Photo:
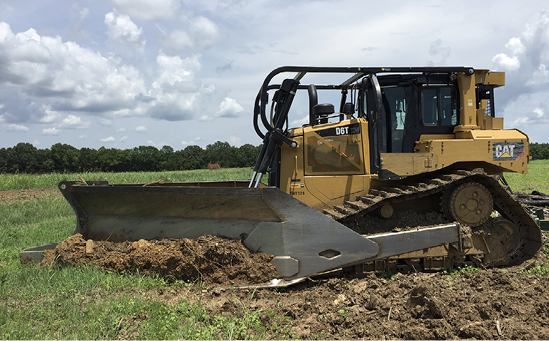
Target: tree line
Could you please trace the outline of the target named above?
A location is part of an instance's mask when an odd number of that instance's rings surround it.
[[[0,174],[26,173],[30,174],[88,172],[101,171],[105,172],[190,170],[207,168],[209,162],[216,163],[225,168],[249,167],[254,165],[262,147],[246,144],[239,147],[231,146],[226,142],[217,142],[206,146],[206,150],[194,144],[176,152],[171,146],[164,146],[159,149],[153,146],[141,146],[130,149],[119,149],[102,147],[97,150],[89,148],[78,149],[67,144],[56,143],[49,149],[38,149],[29,143],[20,143],[13,147],[0,149]],[[530,154],[533,160],[544,159],[549,159],[549,143],[530,143]]]
[[[549,159],[549,143],[530,143],[529,146],[530,155],[531,155],[533,160]]]
[[[29,174],[95,172],[161,171],[190,170],[207,168],[209,162],[216,163],[225,168],[249,167],[254,165],[259,154],[261,147],[248,144],[237,147],[231,146],[227,142],[218,142],[208,145],[205,149],[195,145],[188,146],[184,149],[175,151],[171,146],[164,146],[159,149],[153,146],[141,146],[130,149],[119,149],[102,147],[98,149],[84,148],[78,149],[70,145],[59,143],[52,145],[50,149],[38,149],[29,143],[19,143],[13,147],[0,149],[0,174],[25,173]]]

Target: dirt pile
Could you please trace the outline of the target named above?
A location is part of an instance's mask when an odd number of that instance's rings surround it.
[[[272,256],[262,253],[252,253],[242,245],[241,241],[211,236],[206,236],[195,239],[173,239],[128,241],[118,242],[87,240],[80,234],[75,234],[62,242],[53,250],[44,251],[44,258],[41,264],[48,265],[54,262],[59,265],[69,264],[74,265],[86,264],[95,265],[106,270],[129,271],[139,270],[142,274],[158,274],[168,279],[195,281],[199,279],[210,285],[237,286],[257,284],[263,284],[277,277],[276,269],[271,263]]]
[[[322,281],[300,284],[280,292],[273,290],[261,290],[213,291],[202,295],[200,301],[208,305],[211,313],[231,314],[236,317],[242,309],[242,302],[248,302],[246,309],[253,311],[273,311],[275,316],[287,316],[287,327],[292,331],[294,337],[302,339],[549,339],[549,277],[538,278],[532,275],[497,269],[473,273],[448,275],[443,273],[431,274],[402,274],[388,278],[378,278],[374,273],[350,278],[334,278]],[[265,313],[261,318],[266,327],[282,322]]]

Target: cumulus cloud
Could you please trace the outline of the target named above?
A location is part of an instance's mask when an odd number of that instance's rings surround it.
[[[515,71],[521,66],[520,59],[524,54],[526,50],[525,46],[521,43],[521,38],[514,37],[509,40],[509,42],[504,46],[511,51],[511,57],[504,53],[500,53],[493,57],[492,62],[502,67],[507,70],[511,71]]]
[[[540,105],[529,112],[525,112],[524,115],[518,118],[513,122],[513,126],[539,125],[548,124],[549,122],[549,105],[546,103],[541,103]]]
[[[142,36],[143,29],[137,26],[130,18],[129,16],[122,14],[118,14],[116,10],[114,10],[105,15],[104,23],[106,24],[108,29],[107,32],[110,39],[115,42],[133,46],[142,52],[147,41]]]
[[[189,120],[193,118],[194,114],[194,105],[201,93],[202,87],[195,86],[194,79],[194,72],[200,69],[201,64],[197,55],[183,59],[178,56],[170,56],[160,51],[157,57],[158,72],[157,76],[152,84],[152,89],[150,94],[154,96],[155,100],[150,102],[150,107],[147,112],[151,117],[171,121]]]
[[[506,86],[501,90],[497,90],[496,95],[503,109],[503,115],[511,121],[513,127],[529,126],[531,130],[536,130],[535,125],[541,126],[548,123],[549,100],[546,90],[549,86],[549,72],[546,67],[549,63],[549,15],[544,8],[535,22],[526,24],[522,33],[518,36],[510,38],[505,47],[509,51],[505,53],[500,53],[494,56],[493,61],[496,66],[508,72],[506,76]]]
[[[10,124],[8,125],[8,129],[9,131],[20,132],[25,132],[29,130],[29,129],[27,126],[18,124]]]
[[[234,99],[229,97],[225,97],[221,103],[218,110],[216,114],[217,117],[225,117],[232,118],[240,116],[238,114],[244,111],[244,110],[241,105],[237,103],[238,102]]]
[[[218,26],[207,18],[202,16],[198,16],[191,21],[189,30],[194,39],[197,46],[204,49],[209,48],[219,42],[221,38],[220,30],[219,30]]]
[[[133,66],[125,65],[120,66],[117,58],[105,57],[100,54],[70,41],[64,43],[60,37],[39,36],[34,29],[14,34],[7,23],[1,22],[0,27],[0,78],[6,89],[15,93],[10,100],[28,104],[28,96],[32,96],[35,103],[49,108],[52,112],[73,111],[86,112],[99,115],[124,109],[136,109],[135,97],[146,91],[142,75]],[[46,114],[46,120],[51,119],[51,114]]]
[[[54,127],[52,128],[47,128],[42,130],[42,135],[57,135],[59,132],[59,130]]]
[[[202,51],[211,48],[224,39],[224,35],[216,24],[209,19],[203,16],[198,16],[190,20],[186,29],[185,28],[173,30],[165,40],[165,49],[173,53],[174,54],[181,51]]]
[[[205,141],[205,138],[199,137],[197,137],[193,140],[188,142],[186,141],[181,141],[181,144],[185,146],[196,145],[198,145],[200,141]]]
[[[201,66],[201,64],[197,55],[183,59],[178,56],[170,56],[159,50],[156,61],[158,66],[158,74],[155,80],[152,84],[153,88],[160,88],[166,85],[186,88],[194,90],[192,83],[194,79],[194,71],[199,70]]]
[[[233,136],[230,136],[229,138],[229,142],[231,145],[239,147],[242,143],[241,142],[241,138]]]
[[[116,139],[112,136],[109,136],[109,137],[102,139],[99,140],[102,142],[114,142],[115,140]]]
[[[135,128],[135,131],[138,132],[146,132],[147,130],[145,126],[139,126]]]
[[[53,111],[46,109],[45,111],[45,115],[41,118],[39,120],[40,122],[45,123],[50,123],[54,121],[60,116],[58,112]]]
[[[128,136],[123,136],[120,140],[120,142],[122,142],[128,139]]]
[[[147,21],[162,21],[173,20],[178,13],[179,7],[180,7],[179,0],[111,0],[120,11],[140,20]]]
[[[91,122],[87,121],[83,121],[80,117],[73,115],[68,115],[59,125],[59,127],[63,128],[74,129],[85,129],[89,127]]]

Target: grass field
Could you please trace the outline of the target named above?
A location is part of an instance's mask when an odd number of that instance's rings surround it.
[[[294,337],[281,324],[277,330],[266,330],[260,319],[260,314],[270,314],[265,312],[247,310],[243,304],[240,316],[224,315],[209,315],[201,302],[192,296],[193,291],[202,289],[200,283],[168,282],[161,278],[124,273],[108,273],[97,269],[84,267],[56,269],[19,264],[18,252],[25,248],[60,241],[71,235],[76,224],[74,212],[59,194],[49,194],[39,199],[6,201],[0,203],[0,339],[213,339],[264,338],[268,336],[285,339]],[[251,178],[251,169],[226,169],[218,171],[199,170],[195,171],[147,173],[103,173],[31,175],[0,175],[0,191],[28,189],[54,188],[60,180],[78,180],[79,175],[86,180],[107,180],[112,183],[145,183],[168,178],[174,181],[239,180]],[[506,176],[512,188],[518,191],[536,190],[549,192],[549,160],[531,162],[528,175],[510,174]],[[174,302],[169,302],[163,298],[172,293],[184,297]]]
[[[513,191],[518,192],[530,193],[531,191],[536,190],[545,193],[549,193],[549,160],[536,160],[530,162],[528,166],[528,174],[506,173],[504,175],[510,186]]]

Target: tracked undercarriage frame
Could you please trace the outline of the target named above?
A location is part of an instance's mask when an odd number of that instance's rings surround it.
[[[436,203],[431,209],[437,213],[441,212],[448,221],[467,219],[465,213],[452,214],[456,210],[476,214],[475,210],[490,208],[489,212],[483,212],[480,218],[469,218],[469,222],[472,227],[469,234],[464,234],[463,250],[459,250],[450,244],[403,254],[396,256],[356,265],[348,270],[357,271],[375,271],[398,270],[402,271],[439,270],[462,264],[468,261],[483,267],[514,265],[534,256],[541,246],[541,232],[535,221],[526,210],[499,182],[499,176],[486,174],[481,168],[468,171],[462,170],[440,174],[431,174],[411,179],[398,186],[382,187],[371,190],[365,196],[358,196],[352,201],[346,201],[344,205],[324,210],[325,214],[354,230],[359,229],[362,222],[376,216],[390,218],[399,207],[407,208],[425,203]],[[456,192],[468,187],[474,187],[474,191],[463,197],[461,202],[456,202]],[[494,218],[491,206],[493,201],[493,208],[497,213]],[[448,202],[454,200],[453,206]],[[368,231],[360,230],[367,235]],[[491,201],[489,205],[484,201]]]

